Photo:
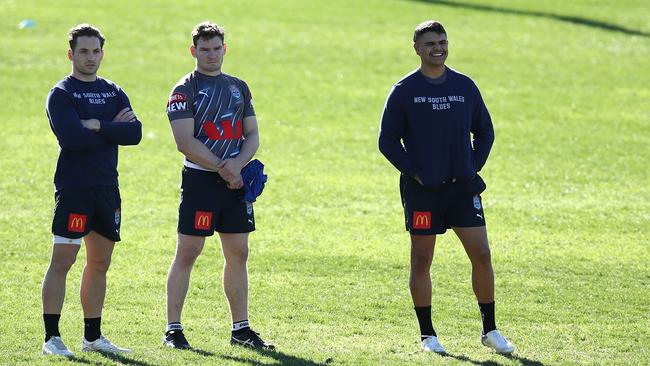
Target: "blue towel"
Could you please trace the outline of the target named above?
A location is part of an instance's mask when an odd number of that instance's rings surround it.
[[[243,195],[242,201],[251,203],[256,201],[256,199],[262,192],[267,181],[267,175],[263,173],[264,165],[258,160],[256,159],[251,161],[242,169],[241,174],[243,181],[244,197]]]

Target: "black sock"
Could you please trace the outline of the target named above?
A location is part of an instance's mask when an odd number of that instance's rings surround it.
[[[424,307],[414,307],[417,317],[420,328],[421,334],[421,339],[425,339],[429,336],[437,336],[432,324],[431,317],[431,306]]]
[[[100,324],[101,326],[101,316],[96,318],[84,318],[84,337],[88,342],[92,342],[98,339],[101,335]]]
[[[43,317],[45,329],[45,343],[53,336],[60,336],[59,327],[59,322],[61,315],[59,314],[43,314]]]
[[[233,335],[239,335],[247,331],[250,327],[248,319],[236,322],[233,323],[232,332]]]
[[[491,331],[496,329],[495,318],[495,303],[494,301],[490,303],[478,303],[480,310],[483,327],[483,335]]]

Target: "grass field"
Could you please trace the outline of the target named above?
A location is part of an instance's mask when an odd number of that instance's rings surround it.
[[[650,24],[645,0],[509,1],[218,1],[115,1],[97,2],[3,0],[0,21],[0,124],[0,199],[0,365],[100,364],[105,365],[394,365],[435,364],[468,365],[647,365],[650,361],[650,93]],[[395,169],[377,152],[376,137],[383,103],[392,83],[418,65],[410,44],[413,26],[430,17],[444,22],[450,41],[449,65],[471,76],[481,89],[495,124],[496,142],[483,174],[489,186],[484,195],[497,287],[497,325],[519,347],[512,357],[498,356],[479,344],[480,321],[470,282],[470,266],[461,246],[451,232],[438,240],[432,273],[434,288],[434,325],[450,355],[444,357],[418,352],[418,330],[408,290],[408,236],[404,231]],[[177,352],[160,346],[165,323],[165,280],[175,245],[181,155],[176,151],[165,114],[166,97],[177,80],[195,66],[187,51],[191,26],[207,18],[226,26],[229,46],[223,70],[246,80],[253,91],[262,140],[258,156],[267,166],[270,181],[255,207],[258,230],[252,235],[249,265],[251,324],[280,347],[276,353],[258,353],[229,346],[229,310],[221,289],[222,258],[216,237],[210,240],[195,267],[183,317],[189,339],[200,352]],[[81,354],[82,314],[78,296],[80,275],[85,257],[83,250],[69,275],[61,329],[68,346],[80,356],[72,361],[41,357],[42,329],[40,286],[51,252],[52,182],[58,147],[44,114],[47,91],[68,72],[66,31],[80,21],[98,25],[107,37],[101,74],[124,87],[145,127],[141,145],[120,149],[123,240],[114,252],[102,329],[111,340],[135,350],[132,355],[116,358]],[[17,29],[22,19],[35,19],[34,29]]]

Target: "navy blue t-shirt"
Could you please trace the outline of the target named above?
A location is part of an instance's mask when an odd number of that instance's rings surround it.
[[[381,121],[379,137],[379,149],[399,171],[410,177],[419,176],[425,186],[434,187],[452,179],[469,180],[484,166],[494,140],[494,132],[490,116],[477,87],[470,78],[448,67],[441,83],[427,78],[418,69],[412,72],[396,83],[387,98]]]
[[[243,141],[243,121],[246,117],[255,116],[251,93],[249,88],[243,80],[224,73],[214,76],[206,75],[194,70],[182,78],[173,88],[167,106],[167,112],[170,124],[179,119],[190,118],[194,119],[194,137],[206,146],[214,154],[222,160],[235,157],[239,154]]]
[[[141,122],[113,122],[114,117],[125,107],[131,107],[128,97],[121,88],[111,81],[98,77],[94,82],[84,82],[69,75],[55,85],[48,95],[46,102],[46,110],[51,129],[58,139],[60,149],[54,179],[56,191],[71,187],[118,186],[118,145],[137,145],[141,139]],[[84,128],[80,120],[99,119],[101,127],[97,132]]]

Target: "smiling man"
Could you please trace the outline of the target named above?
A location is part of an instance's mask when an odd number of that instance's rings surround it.
[[[185,337],[181,321],[181,315],[194,262],[202,251],[206,237],[218,232],[225,261],[223,272],[223,286],[230,308],[232,323],[231,343],[261,349],[274,349],[273,345],[266,342],[250,327],[248,317],[248,278],[247,274],[248,236],[255,229],[252,203],[242,201],[243,194],[241,170],[253,157],[259,146],[259,132],[250,90],[245,82],[221,71],[226,48],[223,29],[215,23],[205,22],[194,26],[190,54],[196,59],[196,69],[183,77],[173,88],[167,106],[167,113],[178,150],[185,156],[182,172],[181,197],[178,220],[176,253],[168,273],[167,292],[167,309],[168,323],[163,342],[168,347],[180,349],[192,348]]]
[[[490,116],[477,87],[470,78],[446,66],[449,42],[444,27],[437,21],[426,21],[416,27],[413,38],[413,47],[420,60],[420,67],[397,82],[388,96],[382,117],[379,138],[379,149],[400,172],[400,191],[404,211],[406,228],[410,233],[411,250],[409,286],[420,328],[422,349],[429,352],[445,353],[431,322],[432,287],[430,271],[437,235],[445,233],[450,227],[459,238],[472,264],[472,284],[482,318],[481,343],[501,353],[512,353],[515,347],[496,330],[494,307],[494,277],[480,192],[487,188],[478,173],[485,164],[494,140],[494,133]]]
[[[120,241],[121,211],[121,200],[118,185],[118,145],[137,145],[141,139],[141,124],[132,109],[126,93],[112,81],[96,76],[104,55],[103,47],[105,39],[98,29],[88,24],[80,24],[69,31],[69,49],[67,55],[72,64],[72,73],[54,86],[47,97],[46,110],[52,131],[56,135],[60,149],[54,177],[55,191],[55,209],[52,227],[53,243],[51,261],[42,285],[43,314],[45,329],[45,341],[42,348],[44,354],[72,356],[72,352],[64,345],[59,332],[59,321],[64,301],[66,276],[75,260],[83,239],[86,247],[86,263],[83,273],[80,292],[85,324],[82,351],[96,351],[108,353],[129,352],[128,349],[117,347],[102,335],[100,327],[106,289],[106,274],[110,265],[115,242]]]

